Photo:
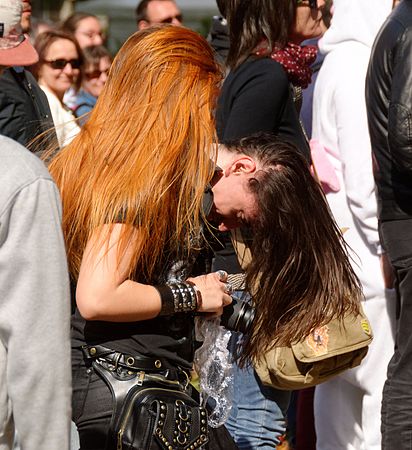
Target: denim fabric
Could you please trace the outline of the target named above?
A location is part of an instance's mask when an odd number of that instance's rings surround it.
[[[253,368],[249,367],[242,369],[236,365],[234,371],[234,393],[233,404],[229,419],[226,423],[226,427],[229,431],[234,439],[239,449],[244,450],[260,449],[267,450],[275,448],[280,442],[280,437],[285,433],[286,427],[286,423],[285,416],[290,397],[290,391],[281,391],[267,386],[263,386]]]
[[[290,399],[290,391],[281,391],[262,384],[257,374],[251,366],[241,368],[234,364],[234,388],[232,408],[226,426],[240,450],[248,450],[259,449],[266,450],[275,448],[280,442],[280,437],[286,432],[286,413]],[[233,333],[228,346],[233,356],[237,355],[240,349],[239,345],[242,335],[238,333]],[[248,293],[241,291],[236,291],[231,295],[242,301],[247,301],[251,298]]]
[[[395,352],[388,366],[388,377],[384,387],[382,409],[382,450],[412,450],[412,339],[411,331],[412,325],[412,220],[407,219],[381,223],[380,229],[383,246],[387,253],[396,272],[399,301],[397,315],[397,327]]]

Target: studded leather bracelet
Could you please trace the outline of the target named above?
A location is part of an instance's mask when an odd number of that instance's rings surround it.
[[[178,313],[196,312],[198,305],[198,298],[200,293],[196,287],[192,284],[187,282],[178,282],[155,286],[160,295],[162,303],[162,307],[159,315],[172,315]]]

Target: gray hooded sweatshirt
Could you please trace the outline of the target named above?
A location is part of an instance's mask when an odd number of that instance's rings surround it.
[[[16,429],[18,434],[21,450],[67,450],[69,446],[71,381],[70,366],[69,316],[70,312],[69,283],[64,243],[61,230],[61,206],[58,191],[44,164],[36,157],[18,143],[0,135],[0,450],[12,449]]]

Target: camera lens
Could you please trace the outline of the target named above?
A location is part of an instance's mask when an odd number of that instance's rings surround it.
[[[244,334],[248,332],[253,321],[255,314],[255,309],[247,301],[243,301],[236,298],[232,296],[232,303],[226,306],[221,317],[221,325],[227,329],[231,331],[240,332]]]

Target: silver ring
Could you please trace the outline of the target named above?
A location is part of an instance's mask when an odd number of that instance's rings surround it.
[[[220,282],[221,281],[226,280],[228,275],[226,271],[222,270],[218,270],[216,273],[218,274]]]
[[[225,291],[228,295],[232,294],[234,289],[232,284],[230,283],[225,283]]]

